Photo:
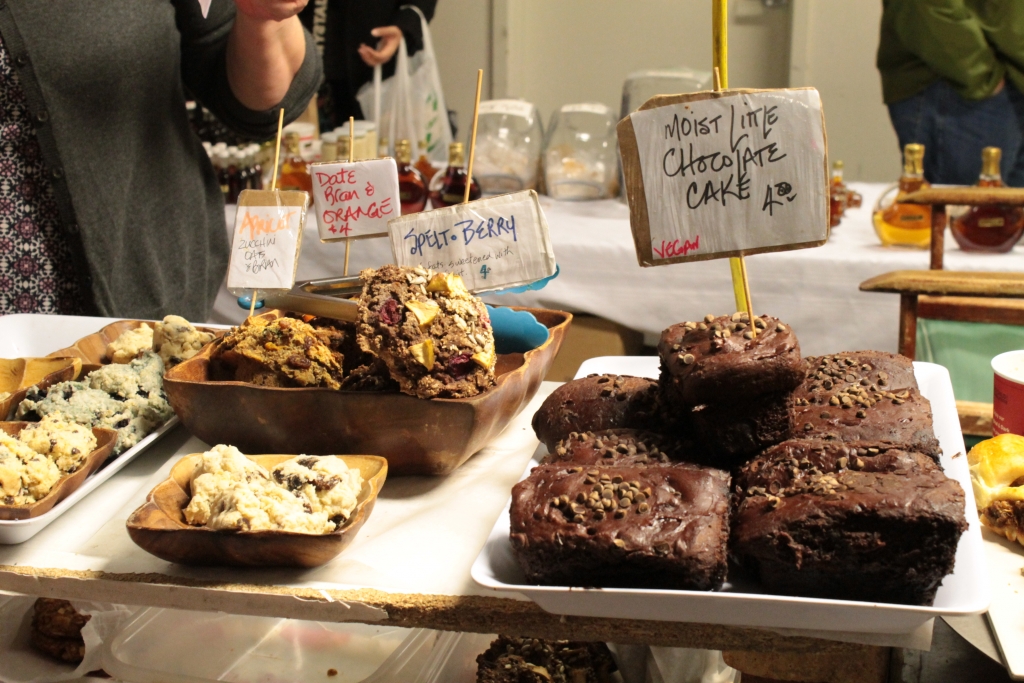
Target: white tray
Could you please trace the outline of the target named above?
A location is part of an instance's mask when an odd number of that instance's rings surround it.
[[[16,314],[0,317],[0,357],[21,357],[44,356],[55,350],[69,346],[78,340],[101,329],[118,319],[78,316]],[[99,471],[92,475],[75,491],[45,514],[26,520],[0,520],[0,544],[14,544],[21,543],[33,537],[76,503],[107,480],[179,423],[178,417],[174,416],[127,451],[108,461]]]
[[[509,540],[509,505],[504,510],[472,567],[472,578],[482,587],[496,591],[518,593],[536,602],[543,609],[553,613],[580,616],[708,623],[741,626],[869,633],[909,633],[935,616],[979,614],[989,607],[990,597],[979,522],[977,517],[962,435],[947,369],[931,363],[915,363],[915,373],[923,395],[931,401],[935,433],[943,449],[942,466],[965,489],[969,528],[959,542],[954,573],[944,579],[932,607],[766,595],[757,584],[737,585],[728,582],[720,592],[611,588],[588,588],[529,585],[513,555]],[[637,376],[658,377],[658,357],[604,357],[587,360],[580,368],[577,378],[593,373],[627,374]],[[537,464],[532,461],[522,478]]]
[[[988,617],[1010,676],[1016,680],[1024,680],[1024,575],[1024,548],[1018,543],[1012,543],[1003,537],[987,530],[982,531],[993,598]]]

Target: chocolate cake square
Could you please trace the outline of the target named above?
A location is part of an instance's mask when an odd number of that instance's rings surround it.
[[[964,492],[957,482],[947,477],[925,454],[906,452],[880,445],[800,441],[784,443],[741,468],[737,474],[730,551],[740,563],[756,571],[767,590],[778,594],[890,603],[931,605],[942,579],[953,570],[958,540],[967,527],[964,512]]]
[[[540,466],[513,488],[510,538],[513,551],[530,582],[553,585],[711,590],[721,587],[726,575],[726,547],[729,530],[729,473],[719,470],[686,463],[671,466],[649,467],[593,467],[553,464]]]
[[[614,429],[595,432],[574,432],[566,439],[562,441],[542,460],[542,464],[559,463],[569,463],[580,465],[622,466],[627,465],[646,466],[667,465],[681,459],[680,447],[668,438],[652,432],[630,429]]]
[[[663,331],[658,347],[662,370],[661,381],[669,400],[688,406],[734,401],[738,398],[750,398],[762,394],[782,392],[794,389],[804,379],[804,369],[796,336],[789,326],[770,316],[756,317],[754,323],[755,335],[746,313],[736,313],[730,316],[706,316],[703,322],[685,322],[674,325]]]

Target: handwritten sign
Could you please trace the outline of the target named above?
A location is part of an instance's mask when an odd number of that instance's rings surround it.
[[[260,191],[246,190],[240,193],[232,238],[228,276],[228,289],[234,293],[241,293],[248,290],[287,290],[293,287],[298,257],[308,204],[308,193],[292,191]]]
[[[529,190],[396,218],[389,223],[389,231],[396,263],[404,266],[421,266],[435,270],[460,274],[470,291],[481,292],[526,284],[554,275],[556,266],[547,223],[535,191]]]
[[[654,97],[617,126],[635,246],[641,267],[819,246],[828,239],[828,175],[823,112],[818,92],[812,88],[776,90],[733,90]]]
[[[328,242],[341,240],[384,236],[388,234],[387,222],[401,214],[397,168],[394,159],[386,158],[349,163],[318,163],[311,166],[314,207],[321,241]]]

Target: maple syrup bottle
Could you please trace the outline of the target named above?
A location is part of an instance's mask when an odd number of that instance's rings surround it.
[[[409,214],[423,211],[426,205],[427,197],[427,186],[421,174],[411,163],[411,143],[407,140],[399,140],[395,147],[395,156],[398,169],[399,193],[401,208],[401,215]]]
[[[900,201],[904,195],[931,186],[923,177],[923,160],[925,149],[923,145],[916,143],[908,143],[904,150],[904,171],[899,180],[898,193],[893,204],[886,208],[875,212],[873,221],[876,232],[883,246],[903,246],[926,248],[930,247],[932,214],[930,206],[904,203]]]
[[[424,181],[429,184],[430,182],[437,172],[437,170],[429,160],[426,155],[425,151],[421,151],[421,153],[415,164],[416,169],[419,171]],[[420,150],[427,150],[427,145],[426,141],[420,141]]]
[[[300,134],[293,132],[289,132],[285,134],[283,155],[278,185],[279,190],[297,190],[312,193],[312,182],[308,164],[301,156],[300,145]]]
[[[984,205],[970,207],[967,212],[954,219],[951,226],[952,234],[963,251],[1004,253],[1010,251],[1024,232],[1024,208],[1005,205]],[[983,164],[977,187],[1003,187],[1000,171],[1001,150],[996,147],[985,147],[982,152]]]
[[[834,227],[838,226],[844,214],[847,207],[847,202],[848,192],[843,180],[843,170],[844,166],[842,160],[836,160],[833,165],[830,184],[830,226]]]
[[[442,208],[462,203],[466,187],[467,173],[464,167],[465,161],[463,142],[452,142],[449,147],[449,165],[443,176],[439,174],[434,177],[430,184],[430,198],[433,209]],[[469,200],[480,199],[481,193],[479,184],[473,179],[470,186]]]

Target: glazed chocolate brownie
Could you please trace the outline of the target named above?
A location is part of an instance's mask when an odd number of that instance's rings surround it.
[[[706,454],[702,462],[717,467],[729,469],[762,450],[789,437],[791,430],[789,411],[789,392],[778,392],[753,397],[748,399],[704,405],[692,409],[690,417],[699,440],[705,444],[703,449]]]
[[[661,435],[650,432],[630,429],[614,429],[595,432],[573,432],[542,460],[541,464],[562,463],[573,463],[577,465],[611,465],[620,466],[629,465],[646,466],[667,465],[682,459],[682,449],[680,445]]]
[[[769,592],[791,595],[906,604],[931,605],[942,579],[953,570],[957,544],[966,527],[963,490],[923,454],[908,453],[880,446],[851,445],[848,456],[839,444],[818,442],[804,444],[788,442],[746,465],[737,475],[737,496],[729,550],[741,563],[754,569]]]
[[[578,586],[663,588],[705,590],[720,588],[726,576],[726,547],[729,530],[729,473],[720,470],[683,463],[668,467],[592,467],[557,464],[539,466],[513,488],[510,538],[513,550],[529,581],[541,584]]]
[[[552,641],[538,639],[501,636],[477,657],[477,683],[608,683],[617,667],[608,648],[604,643],[594,642]]]
[[[655,380],[637,377],[612,375],[591,375],[564,384],[553,391],[534,415],[532,424],[537,437],[551,451],[572,433],[593,432],[619,428],[650,429],[657,425],[658,385]]]
[[[83,660],[85,652],[85,643],[81,633],[82,629],[92,616],[79,613],[67,600],[40,598],[34,603],[30,641],[33,647],[47,656],[69,663],[79,663]]]
[[[403,392],[422,398],[460,398],[476,395],[494,386],[496,357],[493,335],[486,307],[480,299],[469,293],[458,275],[387,265],[379,269],[362,271],[363,291],[360,302],[357,340],[363,351],[381,359]]]
[[[706,316],[703,322],[684,322],[671,326],[663,332],[658,346],[662,371],[661,381],[669,401],[688,406],[733,401],[740,397],[750,398],[758,395],[793,390],[804,378],[804,369],[796,336],[790,328],[772,316],[755,317],[756,337],[752,331],[747,313],[736,313],[731,316]]]
[[[805,358],[805,377],[795,392],[797,398],[808,398],[820,392],[828,392],[829,396],[858,387],[871,391],[897,392],[906,389],[919,389],[914,373],[912,361],[904,356],[876,351],[855,351],[823,356]]]

